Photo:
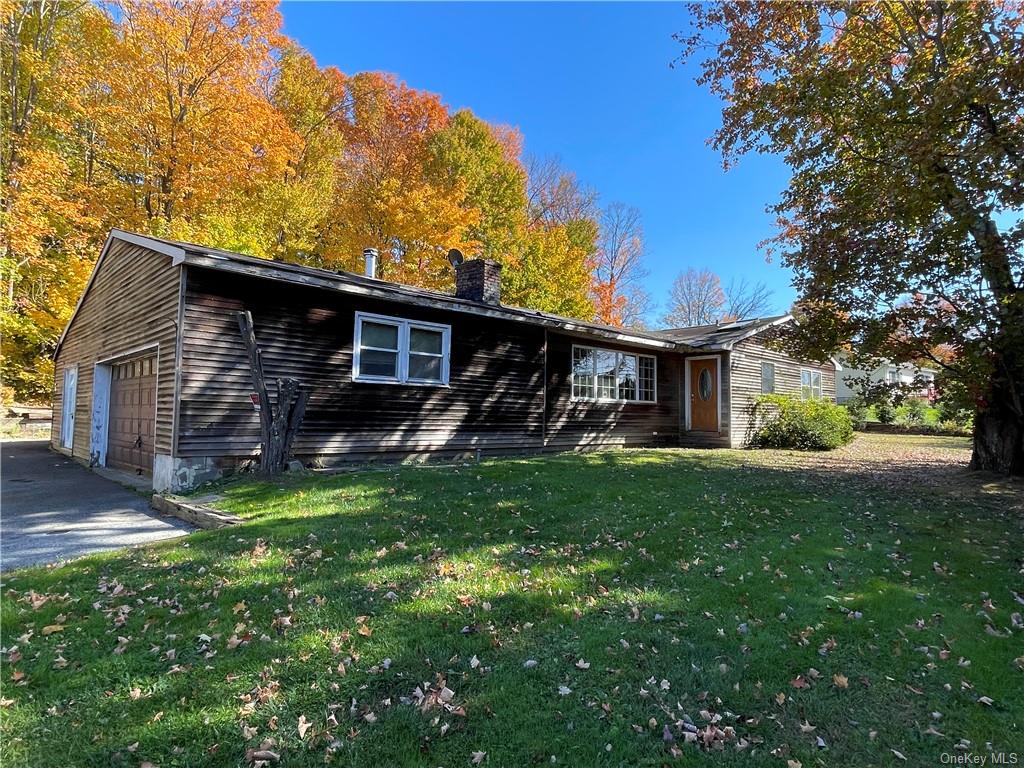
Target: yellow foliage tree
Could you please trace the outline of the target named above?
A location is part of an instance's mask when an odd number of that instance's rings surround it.
[[[100,150],[108,175],[97,187],[108,217],[130,228],[197,239],[206,234],[202,215],[242,193],[255,191],[264,179],[284,176],[300,148],[298,137],[266,97],[281,20],[275,6],[259,0],[244,0],[228,3],[119,1],[114,7],[117,19],[113,34],[102,41],[104,64],[90,109],[103,140]]]
[[[381,278],[424,287],[445,288],[452,284],[451,270],[445,258],[448,248],[471,249],[473,245],[466,232],[479,216],[475,209],[463,207],[464,186],[441,184],[428,172],[430,138],[448,123],[448,112],[437,96],[412,89],[392,77],[378,73],[364,73],[347,78],[348,107],[340,119],[346,144],[342,162],[344,177],[343,187],[330,226],[326,261],[358,272],[363,248],[376,247],[382,255],[378,274]]]

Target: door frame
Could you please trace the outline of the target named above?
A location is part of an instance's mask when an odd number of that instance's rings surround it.
[[[156,392],[159,393],[159,365],[160,361],[159,342],[130,349],[112,356],[105,357],[94,364],[93,404],[90,437],[90,456],[93,465],[106,466],[109,430],[111,379],[112,367],[119,363],[138,358],[155,357]],[[154,402],[154,443],[155,437],[156,418],[158,403]],[[154,444],[154,462],[156,453]]]
[[[723,400],[722,393],[722,379],[721,375],[722,365],[722,354],[711,354],[707,355],[692,356],[684,358],[684,383],[683,387],[684,407],[684,425],[685,431],[692,431],[691,426],[691,361],[698,360],[716,360],[716,372],[717,418],[715,433],[721,433]]]
[[[61,424],[59,436],[59,447],[73,453],[74,441],[75,423],[77,419],[77,395],[79,372],[78,363],[64,366],[62,375]],[[68,381],[70,373],[73,373],[72,379],[73,385],[70,399],[68,395]]]

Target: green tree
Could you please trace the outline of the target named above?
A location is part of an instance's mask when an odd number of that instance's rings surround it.
[[[463,190],[463,205],[478,210],[478,219],[467,228],[468,238],[478,244],[478,255],[496,260],[513,269],[525,243],[527,218],[526,193],[526,174],[517,157],[509,157],[506,147],[488,124],[475,116],[468,110],[460,110],[451,119],[446,127],[435,134],[430,141],[431,169],[438,179],[451,187]]]
[[[933,361],[974,393],[976,408],[972,468],[1024,474],[1024,309],[1021,208],[1024,203],[1024,36],[1020,4],[996,2],[757,3],[692,5],[693,34],[681,35],[685,59],[703,55],[699,80],[724,100],[723,125],[712,138],[728,165],[748,151],[779,153],[791,169],[791,181],[774,210],[781,228],[772,245],[792,269],[800,293],[802,351],[822,355],[849,340],[860,357],[927,358],[938,344],[954,350],[953,361]]]

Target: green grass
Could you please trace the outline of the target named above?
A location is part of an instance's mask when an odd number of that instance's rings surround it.
[[[249,519],[243,526],[3,577],[2,764],[30,766],[239,766],[267,738],[285,766],[462,766],[484,751],[483,765],[653,766],[707,764],[708,756],[683,736],[686,717],[700,729],[717,717],[727,739],[715,765],[935,765],[963,738],[977,751],[1021,749],[1024,744],[1024,630],[1012,628],[1013,592],[1024,593],[1022,520],[980,500],[890,488],[871,473],[845,475],[772,459],[794,455],[729,451],[614,451],[594,454],[490,461],[456,468],[399,468],[226,486],[222,506]],[[453,694],[445,707],[435,696],[445,685]],[[414,704],[417,686],[429,697],[424,707]],[[299,716],[313,724],[300,740]]]

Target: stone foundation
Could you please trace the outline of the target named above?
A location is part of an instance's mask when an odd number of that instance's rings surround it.
[[[153,475],[153,490],[161,492],[165,491],[178,492],[191,490],[204,483],[219,479],[222,475],[224,469],[215,457],[190,457],[184,458],[159,455],[154,456]]]

